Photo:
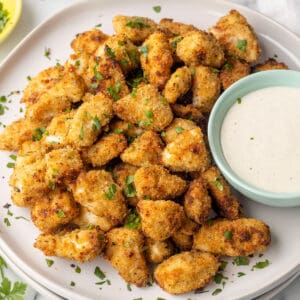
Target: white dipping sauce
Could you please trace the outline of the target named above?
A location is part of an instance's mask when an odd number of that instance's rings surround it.
[[[300,192],[300,89],[296,88],[279,86],[261,89],[248,94],[230,108],[224,120],[221,130],[221,143],[226,160],[236,174],[250,184],[267,191],[276,192]]]

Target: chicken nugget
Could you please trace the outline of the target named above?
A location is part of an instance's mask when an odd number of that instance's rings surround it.
[[[56,256],[74,260],[79,262],[83,262],[90,261],[96,258],[103,250],[105,246],[106,240],[102,232],[96,229],[77,229],[70,232],[58,234],[49,234],[43,233],[39,235],[35,242],[34,247],[39,249],[47,256]]]
[[[209,190],[213,198],[213,204],[215,204],[217,210],[220,215],[226,218],[231,220],[239,218],[241,215],[241,211],[242,207],[238,200],[235,196],[231,194],[230,188],[228,184],[223,177],[218,169],[214,166],[212,166],[202,174],[202,178],[207,184]]]
[[[183,194],[186,189],[187,184],[184,180],[179,177],[175,175],[170,174],[169,171],[162,166],[156,165],[151,165],[146,167],[142,167],[136,171],[134,178],[134,182],[136,189],[137,195],[139,199],[143,199],[147,198],[155,200],[156,199],[170,199],[175,198]]]
[[[269,70],[286,69],[288,69],[288,67],[285,63],[281,62],[277,62],[277,60],[273,58],[269,58],[264,62],[260,64],[255,65],[253,68],[253,72],[257,72]]]
[[[170,239],[165,240],[161,241],[157,241],[150,238],[146,238],[146,240],[145,245],[146,243],[145,250],[146,258],[148,262],[158,264],[156,263],[160,263],[169,257],[174,253],[174,246]]]
[[[187,24],[179,22],[173,21],[173,19],[168,18],[164,18],[160,20],[159,24],[160,26],[165,28],[171,32],[175,36],[181,36],[191,31],[197,31],[198,29],[198,28],[190,24]]]
[[[213,35],[201,30],[192,31],[185,34],[182,40],[177,43],[176,53],[181,60],[187,65],[191,65],[195,66],[199,65],[212,66],[210,67],[220,68],[224,63],[224,53],[219,42],[215,39]]]
[[[104,258],[116,269],[126,282],[131,283],[139,287],[145,287],[147,283],[149,275],[149,272],[144,254],[144,238],[142,234],[139,230],[134,229],[130,229],[123,227],[115,228],[108,232],[107,235],[108,242],[104,254]]]
[[[149,130],[160,131],[170,124],[173,118],[172,111],[167,101],[163,98],[155,87],[149,84],[138,87],[135,94],[131,94],[125,97],[114,103],[114,111],[119,118],[125,121],[133,124],[137,124],[142,128]]]
[[[146,236],[158,241],[165,240],[171,236],[180,228],[182,223],[184,219],[184,214],[182,206],[172,201],[164,200],[158,200],[154,201],[150,200],[140,200],[137,205],[137,209],[139,214],[141,218],[142,230],[145,235]]]
[[[231,10],[227,15],[220,18],[216,25],[212,26],[209,30],[221,44],[225,51],[229,56],[235,56],[240,58],[250,63],[257,61],[260,57],[261,49],[259,45],[257,37],[253,29],[248,23],[245,17],[235,10]]]
[[[221,219],[210,222],[202,226],[198,232],[194,236],[194,242],[193,249],[210,252],[218,255],[237,256],[247,256],[259,252],[265,251],[271,240],[271,236],[269,228],[264,222],[254,219],[240,218],[242,219],[231,220]]]
[[[162,289],[171,294],[181,294],[193,291],[193,290],[201,288],[208,284],[217,272],[220,264],[217,258],[213,254],[194,251],[184,252],[172,256],[164,261],[155,269],[154,274],[155,280]]]

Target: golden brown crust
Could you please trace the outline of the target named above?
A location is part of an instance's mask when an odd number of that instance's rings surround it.
[[[195,122],[198,124],[204,120],[204,117],[200,110],[194,106],[190,104],[186,105],[187,106],[179,104],[175,103],[171,105],[172,109],[173,112],[176,117],[190,120]]]
[[[284,69],[282,70],[288,69],[288,67],[285,63],[281,62],[277,62],[277,60],[273,58],[269,58],[264,62],[260,64],[255,65],[253,68],[253,72],[258,72],[262,71],[271,70]]]
[[[174,246],[170,239],[165,240],[161,241],[156,241],[150,238],[146,238],[146,245],[147,249],[145,251],[147,261],[151,263],[156,263],[154,264],[160,263],[170,256],[174,253]]]
[[[171,32],[172,32],[173,35],[177,36],[181,36],[191,31],[197,31],[198,29],[194,26],[192,25],[179,22],[173,21],[173,19],[168,18],[164,18],[160,20],[159,24],[160,26],[165,28]]]

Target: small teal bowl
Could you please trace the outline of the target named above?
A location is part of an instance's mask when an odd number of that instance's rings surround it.
[[[277,86],[284,86],[300,88],[300,72],[289,70],[273,70],[271,71],[264,71],[250,75],[238,81],[231,86],[219,97],[212,110],[209,118],[208,127],[208,135],[209,145],[215,162],[226,179],[233,187],[248,198],[267,205],[279,207],[291,207],[300,205],[300,193],[281,193],[269,192],[255,187],[241,179],[231,168],[227,162],[223,153],[221,142],[221,129],[224,118],[228,111],[238,98],[256,90],[268,87]]]

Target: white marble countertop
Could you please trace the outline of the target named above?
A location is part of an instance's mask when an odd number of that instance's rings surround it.
[[[45,19],[66,6],[75,2],[74,0],[23,0],[23,11],[18,25],[12,34],[0,47],[0,63],[19,42],[24,37],[33,29]],[[242,4],[259,11],[271,17],[287,27],[294,32],[300,35],[300,22],[297,16],[300,16],[300,1],[296,0],[227,0]],[[268,297],[264,299],[283,300],[296,300],[300,299],[300,277],[299,277],[276,296]],[[42,295],[38,294],[35,290],[28,285],[27,291],[24,300],[43,300],[50,299]],[[7,269],[5,273],[8,278],[13,282],[17,280],[23,281],[17,277],[11,269]]]

